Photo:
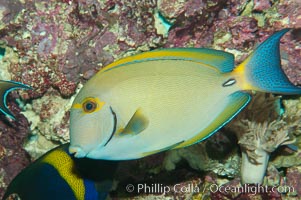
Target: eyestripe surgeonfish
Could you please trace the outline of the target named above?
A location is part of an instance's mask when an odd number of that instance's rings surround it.
[[[19,89],[31,89],[31,87],[21,83],[12,81],[6,81],[0,80],[0,98],[1,96],[0,103],[0,112],[1,112],[9,117],[13,119],[15,119],[14,115],[9,111],[7,104],[7,97],[8,93],[12,91],[12,90]]]
[[[234,55],[222,51],[202,48],[176,48],[155,50],[124,58],[109,65],[100,71],[85,84],[75,99],[71,108],[70,127],[70,146],[69,151],[79,158],[84,157],[96,159],[121,160],[135,159],[170,149],[175,149],[188,146],[206,139],[227,123],[247,105],[251,98],[247,91],[251,90],[282,94],[301,94],[301,89],[293,85],[288,79],[281,68],[279,47],[280,39],[289,29],[284,29],[275,33],[255,49],[247,59],[234,69]]]
[[[94,160],[86,158],[80,159],[75,158],[68,153],[68,144],[64,144],[48,152],[40,158],[30,165],[17,175],[9,185],[5,194],[3,200],[7,199],[12,194],[16,194],[23,200],[54,200],[58,199],[65,200],[101,200],[106,199],[107,195],[111,188],[113,179],[118,163],[114,161]]]

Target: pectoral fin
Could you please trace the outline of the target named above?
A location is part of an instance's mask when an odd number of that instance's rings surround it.
[[[125,127],[121,132],[120,134],[122,135],[127,134],[138,134],[144,130],[148,127],[149,121],[147,117],[144,114],[141,108],[140,108],[138,109],[137,109],[133,116],[131,118],[128,123]]]

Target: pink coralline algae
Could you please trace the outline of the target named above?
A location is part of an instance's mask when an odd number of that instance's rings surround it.
[[[145,51],[161,46],[164,41],[163,36],[157,33],[154,21],[153,13],[157,6],[156,1],[111,1],[83,0],[67,1],[63,0],[59,1],[52,0],[48,1],[25,1],[13,0],[13,1],[0,1],[0,36],[1,44],[12,50],[15,55],[14,59],[7,58],[10,63],[8,67],[12,80],[22,82],[33,87],[33,91],[24,91],[20,92],[23,100],[33,100],[33,105],[29,106],[29,117],[33,115],[31,127],[32,134],[45,137],[49,140],[59,142],[68,140],[69,113],[66,108],[70,97],[75,93],[78,83],[83,83],[104,66],[125,55],[141,51]],[[25,151],[20,147],[23,140],[23,134],[18,131],[13,134],[3,134],[1,138],[9,140],[5,137],[22,137],[14,140],[17,144],[12,146],[19,149],[19,153],[12,156],[7,154],[5,145],[3,145],[3,162],[14,164],[15,168],[11,167],[10,173],[5,172],[6,168],[2,167],[6,183],[29,162],[29,158]],[[22,121],[12,123],[24,123]],[[59,104],[64,101],[64,105]],[[19,125],[19,129],[24,126]]]
[[[228,40],[221,44],[219,45],[224,48],[243,49],[249,49],[249,48],[254,46],[255,41],[258,36],[255,31],[258,31],[258,27],[256,19],[249,17],[245,17],[241,16],[243,17],[230,17],[224,20],[215,22],[214,25],[216,32],[216,36],[220,37],[221,36],[230,33],[232,38]],[[223,27],[223,23],[227,23],[227,27]]]
[[[290,27],[295,29],[282,38],[281,51],[283,68],[291,81],[295,84],[301,85],[301,7],[300,0],[277,1],[261,0],[186,0],[129,0],[125,1],[115,0],[51,0],[47,1],[41,0],[32,1],[16,0],[0,1],[0,43],[13,51],[16,56],[12,59],[7,58],[10,62],[8,69],[13,80],[22,82],[31,86],[34,90],[20,92],[22,98],[33,102],[29,107],[39,121],[35,121],[30,125],[37,125],[30,131],[36,130],[47,139],[60,143],[68,141],[68,123],[69,115],[67,107],[71,96],[75,94],[78,85],[83,84],[103,67],[117,59],[140,52],[163,47],[207,47],[229,51],[235,54],[237,63],[241,62],[261,42],[274,32],[283,28]],[[23,167],[28,164],[29,158],[26,152],[22,149],[21,145],[28,132],[29,124],[16,105],[12,103],[11,108],[19,121],[13,122],[8,126],[4,117],[0,123],[1,130],[5,130],[1,136],[0,141],[10,141],[1,143],[0,150],[1,173],[6,183]],[[141,182],[144,177],[153,177],[153,174],[146,173],[145,169],[156,172],[170,179],[170,174],[161,172],[163,156],[149,158],[149,162],[135,161],[139,167],[125,168],[134,176],[121,180],[124,185],[130,181]],[[221,151],[225,148],[232,152],[231,141],[226,144],[222,143],[224,137],[218,136],[206,149],[216,149]],[[161,22],[165,20],[171,25],[166,35],[162,35],[155,24],[157,19],[155,14],[159,14]],[[287,177],[291,179],[290,183],[300,188],[293,177],[298,173],[292,168],[287,171]],[[263,199],[281,199],[277,193],[254,195]],[[250,193],[234,194],[230,198],[243,199],[252,199]],[[210,194],[212,199],[231,199],[222,193]],[[175,176],[177,182],[185,184],[182,177]],[[157,175],[156,181],[161,180]]]
[[[0,8],[2,16],[2,20],[1,20],[4,25],[8,25],[16,16],[24,7],[23,4],[20,3],[19,0],[13,0],[9,1],[1,1],[0,4]]]
[[[212,47],[222,49],[235,49],[243,53],[235,60],[239,62],[243,61],[248,54],[260,43],[275,31],[288,27],[296,29],[288,34],[282,40],[286,45],[281,45],[281,51],[284,58],[288,62],[284,62],[283,67],[286,73],[292,82],[296,84],[301,84],[301,80],[297,78],[301,71],[299,63],[301,62],[300,34],[301,22],[301,4],[296,0],[275,2],[275,1],[262,0],[250,1],[221,1],[213,3],[210,1],[193,0],[178,4],[179,1],[171,1],[169,2],[162,0],[159,8],[165,17],[173,19],[174,23],[168,35],[168,41],[165,46],[170,47],[176,46]],[[199,8],[194,10],[195,6],[199,6]],[[251,2],[255,3],[250,6]]]
[[[286,174],[287,172],[286,178],[287,176],[287,183],[285,184],[288,186],[286,187],[292,189],[288,192],[290,192],[294,195],[293,196],[301,197],[301,171],[300,167],[290,167],[292,168],[288,168]]]
[[[301,85],[301,80],[300,76],[301,72],[301,41],[301,5],[300,0],[292,0],[288,1],[281,1],[276,7],[279,13],[279,19],[268,18],[267,21],[269,27],[267,29],[272,32],[271,27],[278,30],[284,27],[294,28],[290,35],[286,36],[283,41],[286,45],[282,45],[282,51],[284,55],[282,64],[285,71],[289,78],[294,84]]]
[[[270,8],[271,6],[271,4],[269,0],[254,0],[254,11],[261,12],[265,11],[265,10]]]
[[[214,19],[218,14],[221,9],[222,9],[226,2],[225,0],[219,1],[193,0],[191,0],[184,3],[180,4],[175,1],[162,1],[161,7],[158,9],[162,10],[162,14],[167,18],[171,18],[175,17],[174,22],[173,28],[170,30],[166,47],[179,47],[190,46],[192,45],[196,47],[209,47],[213,40],[213,35],[207,33],[211,28]],[[176,14],[171,11],[177,10]]]
[[[156,2],[140,1],[115,2],[111,1],[101,2],[92,0],[88,1],[76,0],[78,1],[27,1],[23,4],[17,1],[7,4],[1,5],[9,11],[16,5],[24,9],[23,11],[17,10],[13,13],[16,19],[10,21],[4,28],[0,29],[0,39],[6,41],[8,45],[15,48],[20,58],[17,62],[13,62],[10,67],[10,71],[13,72],[12,79],[31,85],[36,89],[32,92],[28,92],[30,97],[36,98],[41,96],[51,87],[57,89],[62,96],[68,97],[74,94],[78,81],[88,79],[102,67],[110,63],[119,56],[120,58],[122,52],[142,48],[148,48],[157,46],[162,40],[162,36],[157,35],[152,14],[153,10],[156,6]]]
[[[0,173],[2,178],[1,182],[0,191],[0,197],[4,194],[5,189],[10,182],[20,171],[30,163],[30,158],[27,152],[23,148],[23,143],[29,133],[29,123],[25,117],[20,113],[20,109],[15,102],[12,101],[11,94],[9,100],[9,107],[11,111],[16,117],[17,121],[9,121],[2,113],[0,116]]]

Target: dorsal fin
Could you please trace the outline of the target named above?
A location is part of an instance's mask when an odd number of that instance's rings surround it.
[[[224,73],[231,72],[234,68],[235,64],[234,55],[220,50],[211,49],[203,48],[172,48],[170,49],[166,49],[166,51],[170,51],[174,53],[179,54],[179,57],[181,57],[186,60],[190,60],[204,63],[208,65],[213,66],[217,68],[222,72]]]
[[[167,49],[160,49],[139,54],[127,57],[119,60],[105,67],[103,71],[111,70],[115,67],[119,67],[127,64],[143,62],[150,60],[160,60],[169,59],[180,60],[188,60],[196,62],[200,62],[214,67],[223,73],[226,73],[232,71],[234,67],[234,58],[233,54],[218,50],[202,48],[171,48]]]

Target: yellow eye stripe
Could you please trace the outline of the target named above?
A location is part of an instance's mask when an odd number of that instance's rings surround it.
[[[80,103],[75,103],[72,107],[72,109],[82,109],[84,113],[91,113],[97,111],[98,111],[104,106],[105,102],[100,101],[98,98],[88,97],[87,97]]]

